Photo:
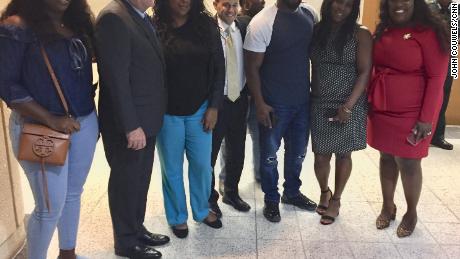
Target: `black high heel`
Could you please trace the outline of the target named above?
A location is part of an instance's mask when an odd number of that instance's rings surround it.
[[[338,211],[336,216],[322,215],[321,218],[320,223],[323,225],[329,225],[334,223],[336,218],[339,216],[339,211]],[[340,199],[342,198],[335,198],[332,196],[330,200],[331,203],[331,201],[335,201],[339,202],[339,210],[340,208]]]
[[[323,215],[328,208],[328,206],[323,205],[319,204],[317,207],[316,211],[319,215]],[[325,191],[321,190],[321,195],[325,194],[330,193],[332,199],[333,194],[332,193],[332,192],[329,187]]]

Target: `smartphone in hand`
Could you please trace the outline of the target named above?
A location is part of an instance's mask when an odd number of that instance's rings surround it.
[[[416,133],[415,135],[412,131],[407,137],[406,139],[408,143],[415,147],[416,146],[424,139],[422,138],[421,138],[417,140]]]
[[[273,127],[277,124],[278,119],[275,113],[273,111],[269,113],[271,124],[272,128]]]
[[[337,109],[333,108],[327,108],[325,111],[324,115],[327,119],[329,122],[333,122],[337,121],[336,119],[337,113]]]

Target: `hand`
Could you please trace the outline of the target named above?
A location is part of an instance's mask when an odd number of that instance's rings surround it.
[[[416,134],[416,141],[419,141],[426,138],[427,137],[432,134],[432,127],[431,123],[426,123],[419,121],[417,121],[417,122],[412,130],[414,134],[415,136]]]
[[[214,129],[217,122],[218,115],[218,111],[217,108],[208,108],[205,113],[202,120],[203,127],[204,131],[208,132]]]
[[[349,110],[346,106],[342,105],[337,110],[337,115],[334,117],[334,121],[337,121],[341,123],[345,123],[348,122],[351,116],[350,108]]]
[[[266,102],[261,102],[263,103],[256,104],[256,112],[257,118],[259,122],[260,123],[266,127],[270,128],[271,130],[272,126],[272,123],[270,117],[270,113],[273,112],[273,108],[265,103]]]
[[[51,128],[57,131],[62,132],[67,134],[71,134],[72,133],[80,130],[80,126],[79,122],[74,119],[70,117],[64,116],[52,116],[49,123],[47,125]]]
[[[127,146],[128,149],[138,150],[143,149],[146,145],[146,137],[144,132],[142,128],[140,127],[126,134],[128,143]]]

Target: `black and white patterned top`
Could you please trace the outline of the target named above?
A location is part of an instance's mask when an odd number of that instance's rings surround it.
[[[364,93],[359,99],[353,108],[350,120],[344,124],[329,121],[328,118],[335,116],[337,112],[337,108],[347,101],[352,92],[357,76],[357,56],[358,44],[356,32],[347,42],[344,48],[342,56],[336,51],[333,42],[337,33],[332,33],[325,48],[321,48],[315,43],[311,53],[312,69],[311,102],[311,126],[312,148],[314,153],[324,154],[339,153],[345,153],[366,148],[366,131],[367,99]]]

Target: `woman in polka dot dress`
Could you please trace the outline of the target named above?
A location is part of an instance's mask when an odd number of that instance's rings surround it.
[[[321,10],[322,21],[315,26],[315,35],[311,55],[312,67],[311,120],[312,148],[315,155],[315,173],[321,189],[321,195],[317,213],[322,215],[320,223],[325,225],[332,224],[339,213],[341,195],[351,172],[352,167],[351,152],[366,148],[366,129],[367,99],[364,92],[368,82],[372,65],[372,37],[368,30],[357,24],[359,12],[360,0],[333,0],[331,1],[324,1]],[[328,186],[328,182],[332,153],[336,158],[335,190],[333,195]]]

